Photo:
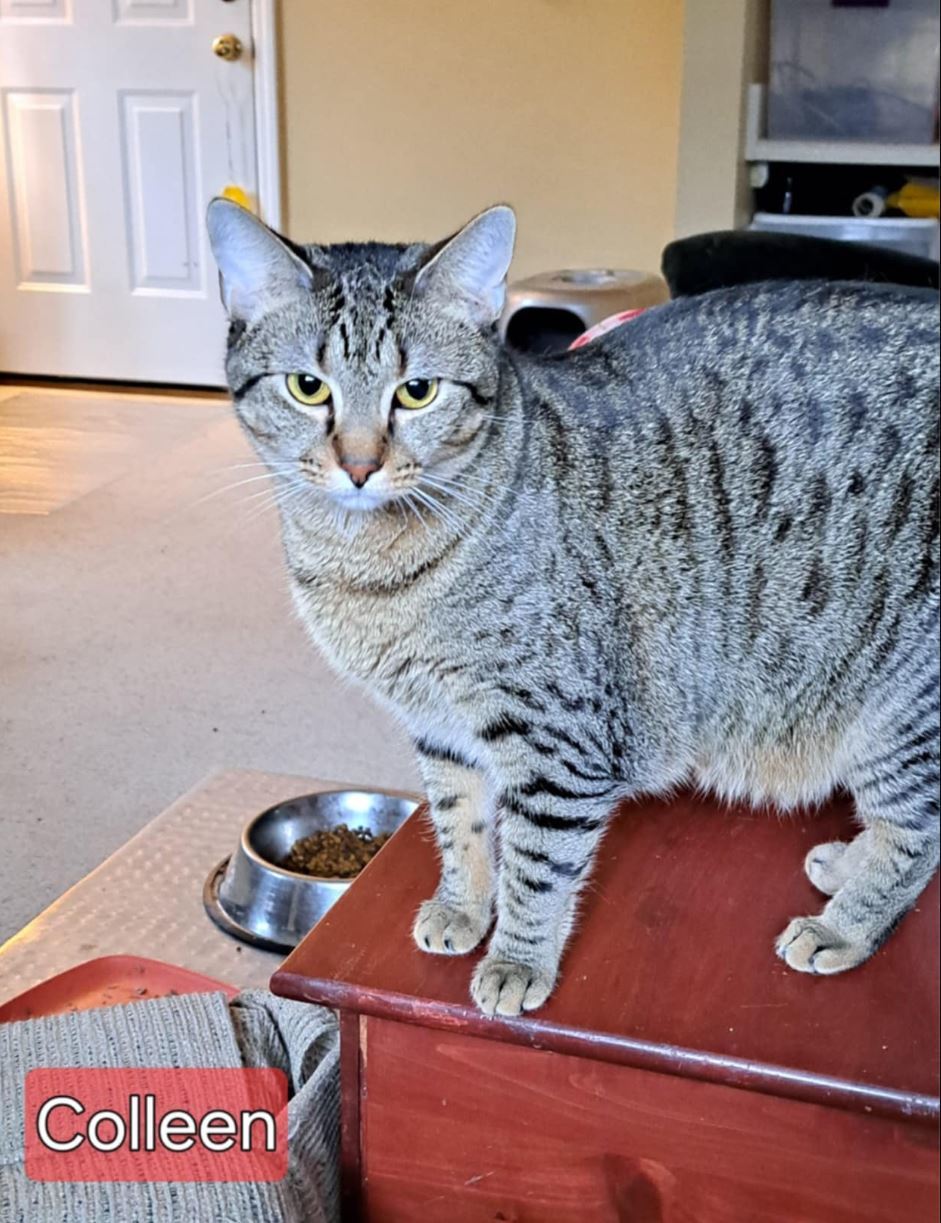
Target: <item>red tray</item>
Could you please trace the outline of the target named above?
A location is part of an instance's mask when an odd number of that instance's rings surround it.
[[[114,955],[89,960],[46,980],[0,1005],[0,1023],[80,1011],[177,994],[223,991],[231,998],[238,992],[236,988],[207,976],[163,962],[136,956]]]

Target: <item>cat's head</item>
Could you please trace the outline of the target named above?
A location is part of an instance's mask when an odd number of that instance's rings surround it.
[[[367,510],[388,504],[426,480],[443,484],[457,475],[482,440],[493,413],[499,366],[494,325],[502,309],[516,228],[512,209],[499,205],[478,215],[455,235],[435,245],[350,244],[300,247],[280,237],[238,205],[219,198],[209,206],[208,227],[230,325],[227,374],[238,414],[263,458],[280,474],[307,482],[313,491],[350,510]]]

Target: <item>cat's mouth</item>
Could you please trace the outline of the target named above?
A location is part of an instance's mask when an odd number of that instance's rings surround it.
[[[366,473],[365,477],[358,471],[354,477],[338,469],[332,471],[312,470],[302,464],[302,477],[332,504],[346,511],[365,512],[378,509],[391,503],[396,497],[395,490],[391,489],[383,472]]]
[[[413,514],[423,522],[430,518],[447,517],[442,501],[442,488],[436,486],[429,488],[424,487],[421,479],[416,479],[413,470],[405,475],[397,471],[391,478],[384,470],[380,470],[360,484],[338,471],[328,473],[304,472],[306,480],[316,488],[318,493],[338,509],[363,515],[391,508],[397,508]]]
[[[387,490],[378,489],[372,490],[367,486],[361,488],[351,487],[344,489],[330,489],[328,494],[333,502],[344,509],[363,512],[375,510],[387,505],[395,499],[395,495]]]

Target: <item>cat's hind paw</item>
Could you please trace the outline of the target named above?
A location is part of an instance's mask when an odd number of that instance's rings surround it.
[[[543,970],[505,959],[487,957],[479,965],[474,974],[471,985],[471,997],[485,1015],[519,1016],[522,1012],[538,1008],[546,1001],[555,984],[555,976]]]
[[[420,950],[435,954],[459,955],[468,953],[480,943],[489,928],[489,915],[476,915],[444,902],[434,899],[422,903],[413,926],[413,937]]]
[[[863,962],[870,955],[870,948],[847,939],[818,917],[805,917],[792,920],[776,941],[776,953],[791,969],[812,974],[829,975],[848,970]]]

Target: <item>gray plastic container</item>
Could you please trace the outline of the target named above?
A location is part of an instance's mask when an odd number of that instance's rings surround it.
[[[889,0],[884,5],[836,3],[831,0],[773,0],[771,29],[767,132],[770,139],[837,140],[930,144],[938,140],[938,82],[939,14],[936,0]]]
[[[886,246],[895,251],[937,261],[939,257],[939,222],[930,219],[896,218],[870,218],[782,215],[758,212],[748,227],[753,230],[803,235]]]

